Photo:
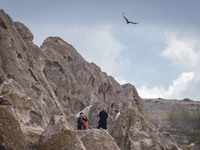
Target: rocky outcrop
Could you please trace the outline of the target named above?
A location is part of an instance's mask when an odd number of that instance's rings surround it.
[[[61,115],[68,117],[70,117],[91,105],[95,105],[98,103],[102,103],[108,110],[110,115],[113,116],[115,108],[116,109],[122,110],[128,107],[143,108],[142,100],[138,95],[135,88],[130,86],[122,86],[113,78],[102,72],[100,68],[93,63],[86,62],[72,46],[61,39],[57,37],[48,37],[43,43],[40,48],[33,44],[33,36],[30,30],[26,26],[19,22],[13,22],[11,18],[1,9],[0,14],[2,36],[0,39],[0,80],[0,84],[9,79],[13,79],[21,86],[31,99],[34,104],[39,108],[41,112],[46,125],[49,122],[52,115]],[[99,109],[92,109],[98,114]],[[96,117],[90,115],[92,121]],[[93,126],[94,122],[88,122]],[[127,91],[131,92],[132,93],[127,95]],[[128,89],[128,87],[132,87],[130,91]]]
[[[169,149],[173,149],[173,147],[178,147],[178,146],[175,141],[171,138],[169,134],[162,134],[160,133],[149,123],[148,122],[143,115],[141,115],[137,109],[129,109],[122,114],[121,114],[109,131],[111,135],[115,140],[118,145],[121,149],[122,150],[153,150],[151,149],[158,150]]]
[[[46,125],[45,126],[45,121],[40,110],[39,109],[33,102],[29,96],[28,96],[20,85],[12,79],[11,79],[7,81],[4,81],[0,88],[0,94],[2,98],[9,100],[9,102],[13,105],[7,106],[6,107],[7,111],[11,113],[20,124],[20,126],[23,132],[26,137],[27,141],[31,141],[29,142],[32,143],[36,142],[35,139],[37,137],[43,132]]]
[[[120,148],[118,146],[115,142],[111,135],[105,130],[92,129],[88,129],[90,130],[78,131],[78,135],[80,136],[81,140],[85,146],[87,150],[120,150]]]
[[[80,139],[77,135],[75,130],[68,124],[66,119],[62,116],[53,116],[47,128],[42,134],[41,138],[39,142],[38,148],[41,150],[58,150],[56,149],[63,150],[86,150]]]
[[[19,123],[11,113],[4,108],[0,108],[0,149],[3,150],[11,150],[9,149],[16,150],[28,150],[28,145],[25,138],[23,134]]]
[[[159,134],[146,120],[146,116],[144,110],[144,104],[142,100],[139,96],[135,87],[130,84],[120,85],[113,77],[109,76],[93,63],[86,62],[80,54],[76,51],[74,47],[58,37],[50,37],[46,39],[40,47],[36,46],[33,42],[33,35],[29,29],[23,24],[19,22],[15,22],[2,10],[0,10],[0,100],[9,102],[11,105],[6,107],[8,112],[17,120],[23,134],[18,134],[25,137],[28,143],[30,148],[51,149],[91,149],[92,147],[87,144],[87,139],[93,142],[93,147],[101,149],[119,149],[118,147],[122,149],[135,147],[136,149],[147,148],[161,148],[166,149],[171,147],[171,140]],[[76,116],[78,112],[82,111],[86,112],[89,117],[89,128],[94,128],[98,124],[97,115],[102,107],[105,107],[109,115],[108,126],[111,130],[111,134],[114,138],[118,145],[116,144],[108,132],[99,130],[91,130],[82,135],[80,140],[75,131],[76,125]],[[115,115],[114,110],[117,109],[122,113],[121,121],[125,118],[125,125],[112,119]],[[128,108],[135,111],[123,113]],[[111,127],[114,123],[115,129]],[[124,139],[120,138],[122,133]],[[70,119],[70,124],[66,121]],[[161,139],[166,138],[165,142]],[[131,130],[134,129],[134,134]]]

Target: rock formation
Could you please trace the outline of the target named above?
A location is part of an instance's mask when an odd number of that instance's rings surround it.
[[[80,140],[80,139],[77,135],[75,130],[69,125],[66,119],[62,116],[53,116],[46,130],[43,132],[39,142],[38,148],[41,150],[58,150],[56,149],[63,150],[86,150],[83,144]]]
[[[175,141],[167,134],[162,134],[157,131],[154,126],[148,123],[144,116],[139,113],[137,109],[129,109],[122,114],[121,114],[114,124],[110,129],[111,136],[113,136],[113,137],[121,149],[122,150],[128,150],[126,149],[133,150],[144,150],[142,149],[151,150],[156,150],[171,149],[174,147],[178,147]]]
[[[5,100],[11,104],[7,106],[0,106],[6,108],[7,112],[11,114],[18,123],[16,127],[21,129],[23,134],[18,134],[27,140],[30,149],[50,149],[50,147],[57,149],[59,144],[60,149],[92,149],[87,144],[86,139],[93,141],[93,147],[101,149],[117,149],[134,148],[120,142],[126,142],[130,143],[143,141],[143,145],[139,145],[138,149],[153,147],[166,149],[171,147],[171,137],[163,137],[145,118],[144,104],[142,100],[139,96],[135,87],[130,84],[120,85],[113,77],[109,76],[93,63],[85,61],[75,48],[58,37],[50,37],[46,39],[40,47],[36,46],[33,42],[33,35],[29,29],[23,24],[19,22],[15,22],[2,10],[0,10],[0,98]],[[109,113],[108,127],[112,129],[110,134],[115,138],[115,142],[107,131],[99,130],[91,130],[80,135],[80,138],[76,133],[76,114],[81,111],[85,111],[89,117],[89,127],[94,128],[97,124],[97,115],[101,107],[105,107]],[[126,118],[127,122],[121,125],[118,121],[114,123],[112,117],[114,117],[114,110],[118,109],[122,112],[128,108],[132,110],[128,115],[124,114],[121,118]],[[118,138],[122,132],[124,140],[119,141]],[[119,131],[114,133],[113,123]],[[156,138],[159,134],[160,139]],[[102,147],[97,146],[102,144]],[[100,139],[103,143],[99,142]]]
[[[20,127],[20,126],[19,122],[15,119],[16,118],[4,108],[0,108],[0,148],[1,150],[16,149],[16,150],[21,149],[28,149],[28,145],[26,140]]]
[[[87,150],[95,150],[93,149],[98,150],[120,150],[120,149],[116,143],[115,142],[113,138],[106,130],[100,129],[101,130],[95,129],[88,129],[90,130],[80,131],[78,133],[79,137],[80,135],[81,140],[85,146]]]

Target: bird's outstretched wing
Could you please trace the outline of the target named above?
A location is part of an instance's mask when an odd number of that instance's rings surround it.
[[[123,11],[123,16],[126,21],[127,24],[131,23],[132,24],[138,24],[140,22],[134,22],[130,21],[124,16],[124,12]]]
[[[138,24],[140,22],[130,22],[129,20],[129,23],[134,24]]]
[[[129,21],[124,15],[124,13],[123,11],[123,16],[127,23],[128,25]]]

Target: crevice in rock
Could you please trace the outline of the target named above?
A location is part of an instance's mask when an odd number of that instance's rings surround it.
[[[112,103],[110,107],[111,108],[115,108],[115,103]]]
[[[73,61],[72,57],[68,56],[67,58],[68,62],[72,62]]]
[[[94,86],[94,82],[95,80],[93,76],[91,76],[88,81],[87,85],[92,85],[93,88]]]
[[[84,107],[83,103],[78,100],[76,100],[74,104],[74,110],[78,110],[79,111],[84,109]]]
[[[17,56],[17,58],[22,59],[22,57],[20,53],[18,53]]]
[[[42,126],[43,118],[42,120],[42,115],[37,113],[33,111],[30,111],[29,116],[30,118],[29,123],[39,125],[37,126]]]
[[[29,69],[30,73],[33,79],[37,82],[38,82],[38,80],[30,68]]]
[[[56,61],[56,62],[53,63],[53,67],[54,66],[59,68],[58,72],[59,70],[63,75],[64,73],[64,71],[60,64]]]
[[[118,90],[117,93],[118,94],[120,94],[122,92]]]
[[[6,148],[5,147],[1,145],[0,148],[0,150],[6,150]],[[0,137],[0,139],[1,139],[1,138]]]
[[[31,88],[36,92],[38,96],[40,96],[42,92],[36,85],[32,85]]]
[[[109,84],[105,86],[105,90],[107,93],[111,93],[112,91],[112,85]]]
[[[8,73],[7,76],[8,79],[12,79],[15,80],[15,77],[12,75]]]
[[[54,90],[55,95],[58,96],[58,94],[57,90]]]
[[[0,27],[7,30],[7,26],[5,24],[3,20],[0,20]]]
[[[107,83],[105,83],[99,87],[98,93],[99,95],[103,95],[105,101],[106,97],[106,94],[108,94],[112,93],[112,85]]]
[[[0,78],[0,86],[3,82],[3,81],[1,77]]]
[[[103,85],[101,85],[98,90],[98,94],[101,95],[103,92]]]
[[[48,80],[46,72],[46,69],[44,67],[43,72],[44,74],[47,80]]]

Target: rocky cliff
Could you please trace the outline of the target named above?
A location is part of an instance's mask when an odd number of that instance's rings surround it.
[[[124,150],[131,149],[138,150],[155,148],[156,149],[171,149],[179,146],[169,137],[165,137],[160,133],[145,119],[144,102],[139,96],[135,87],[130,84],[120,85],[113,77],[109,76],[93,63],[86,62],[79,53],[69,44],[58,37],[48,37],[39,48],[33,42],[33,35],[29,29],[23,24],[19,22],[15,22],[2,10],[0,10],[0,96],[2,101],[6,101],[6,105],[1,106],[0,113],[7,115],[6,118],[10,118],[11,120],[0,119],[0,130],[1,134],[0,146],[6,149],[47,149],[92,150],[94,146],[97,149],[120,149]],[[89,131],[77,134],[76,129],[76,114],[83,110],[89,117]],[[109,115],[108,126],[110,130],[106,131],[93,129],[97,124],[97,115],[101,107],[105,107]],[[17,130],[16,139],[9,139],[9,143],[5,139],[13,134],[9,132],[3,132],[5,127],[4,123],[8,124],[6,131],[14,126]],[[121,121],[113,121],[114,109],[118,109],[122,112]],[[22,141],[17,141],[17,145],[12,143],[20,137]],[[128,115],[122,113],[128,108]],[[26,143],[23,148],[20,143]],[[123,117],[127,120],[123,124]],[[93,146],[87,144],[92,141]],[[123,141],[118,140],[123,137]]]

